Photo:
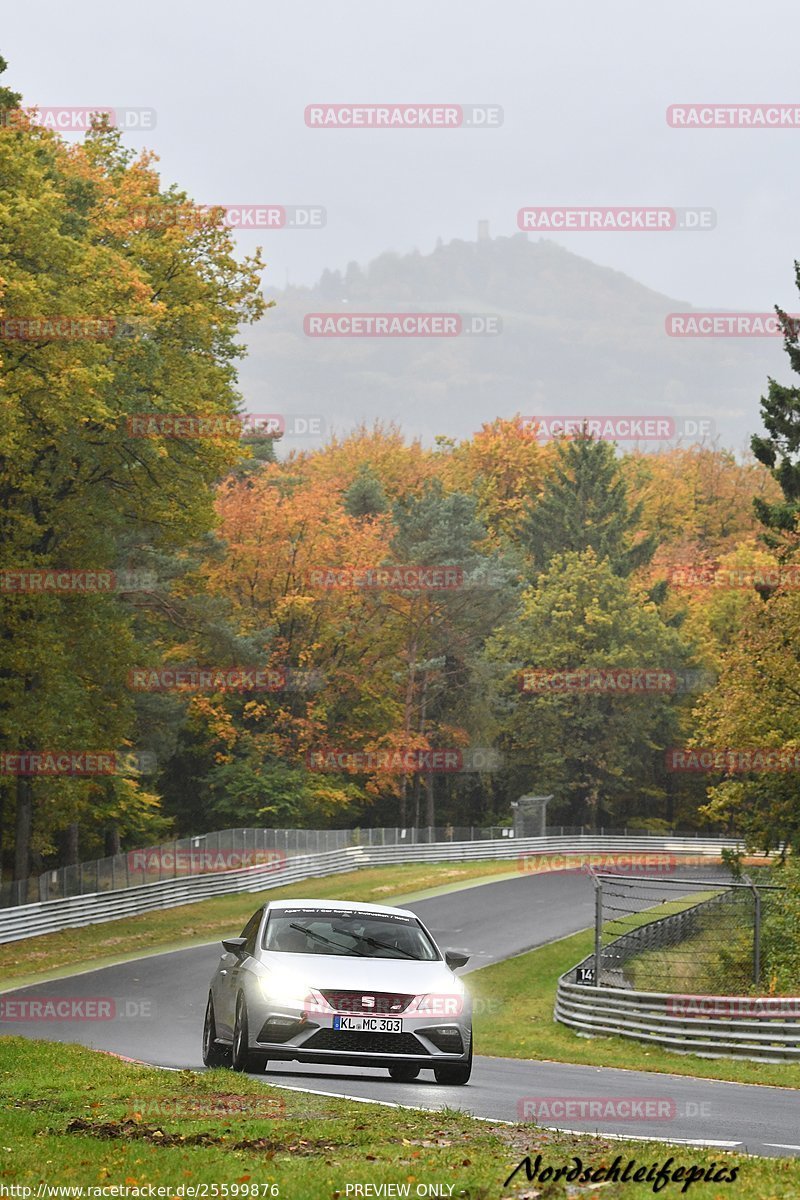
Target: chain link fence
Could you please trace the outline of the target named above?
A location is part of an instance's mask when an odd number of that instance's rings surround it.
[[[707,869],[702,880],[671,877],[635,877],[606,874],[593,875],[596,892],[595,947],[593,958],[577,969],[576,982],[648,992],[702,995],[743,993],[761,983],[761,930],[772,897],[781,888],[752,881],[747,875],[736,881],[726,869]]]

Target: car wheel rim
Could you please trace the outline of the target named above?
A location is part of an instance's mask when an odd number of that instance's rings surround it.
[[[241,1060],[242,1055],[243,1041],[242,1014],[241,1007],[237,1013],[237,1017],[235,1035],[235,1052],[237,1060]]]
[[[206,1055],[210,1051],[211,1045],[211,1007],[210,1000],[207,1007],[203,1038],[203,1048]]]

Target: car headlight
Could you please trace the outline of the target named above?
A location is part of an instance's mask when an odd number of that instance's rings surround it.
[[[464,1011],[467,994],[466,989],[462,986],[445,993],[429,993],[417,996],[407,1009],[408,1015],[412,1015],[443,1019],[456,1019],[461,1016]]]
[[[259,983],[263,997],[283,1006],[302,1008],[307,1008],[315,1003],[309,987],[295,977],[275,974],[260,976]]]

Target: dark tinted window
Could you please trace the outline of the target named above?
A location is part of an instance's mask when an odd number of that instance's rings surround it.
[[[255,953],[257,935],[263,913],[263,908],[259,908],[249,920],[242,931],[240,936],[246,939],[245,951],[249,954]]]
[[[430,938],[416,919],[399,915],[370,912],[355,912],[321,908],[276,909],[271,912],[264,936],[264,949],[275,952],[432,961],[440,957]]]

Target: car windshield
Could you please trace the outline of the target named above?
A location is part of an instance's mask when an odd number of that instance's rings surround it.
[[[264,950],[298,954],[322,954],[352,957],[384,958],[424,961],[438,960],[440,956],[428,935],[414,918],[390,914],[322,909],[280,909],[270,914],[264,935]]]

